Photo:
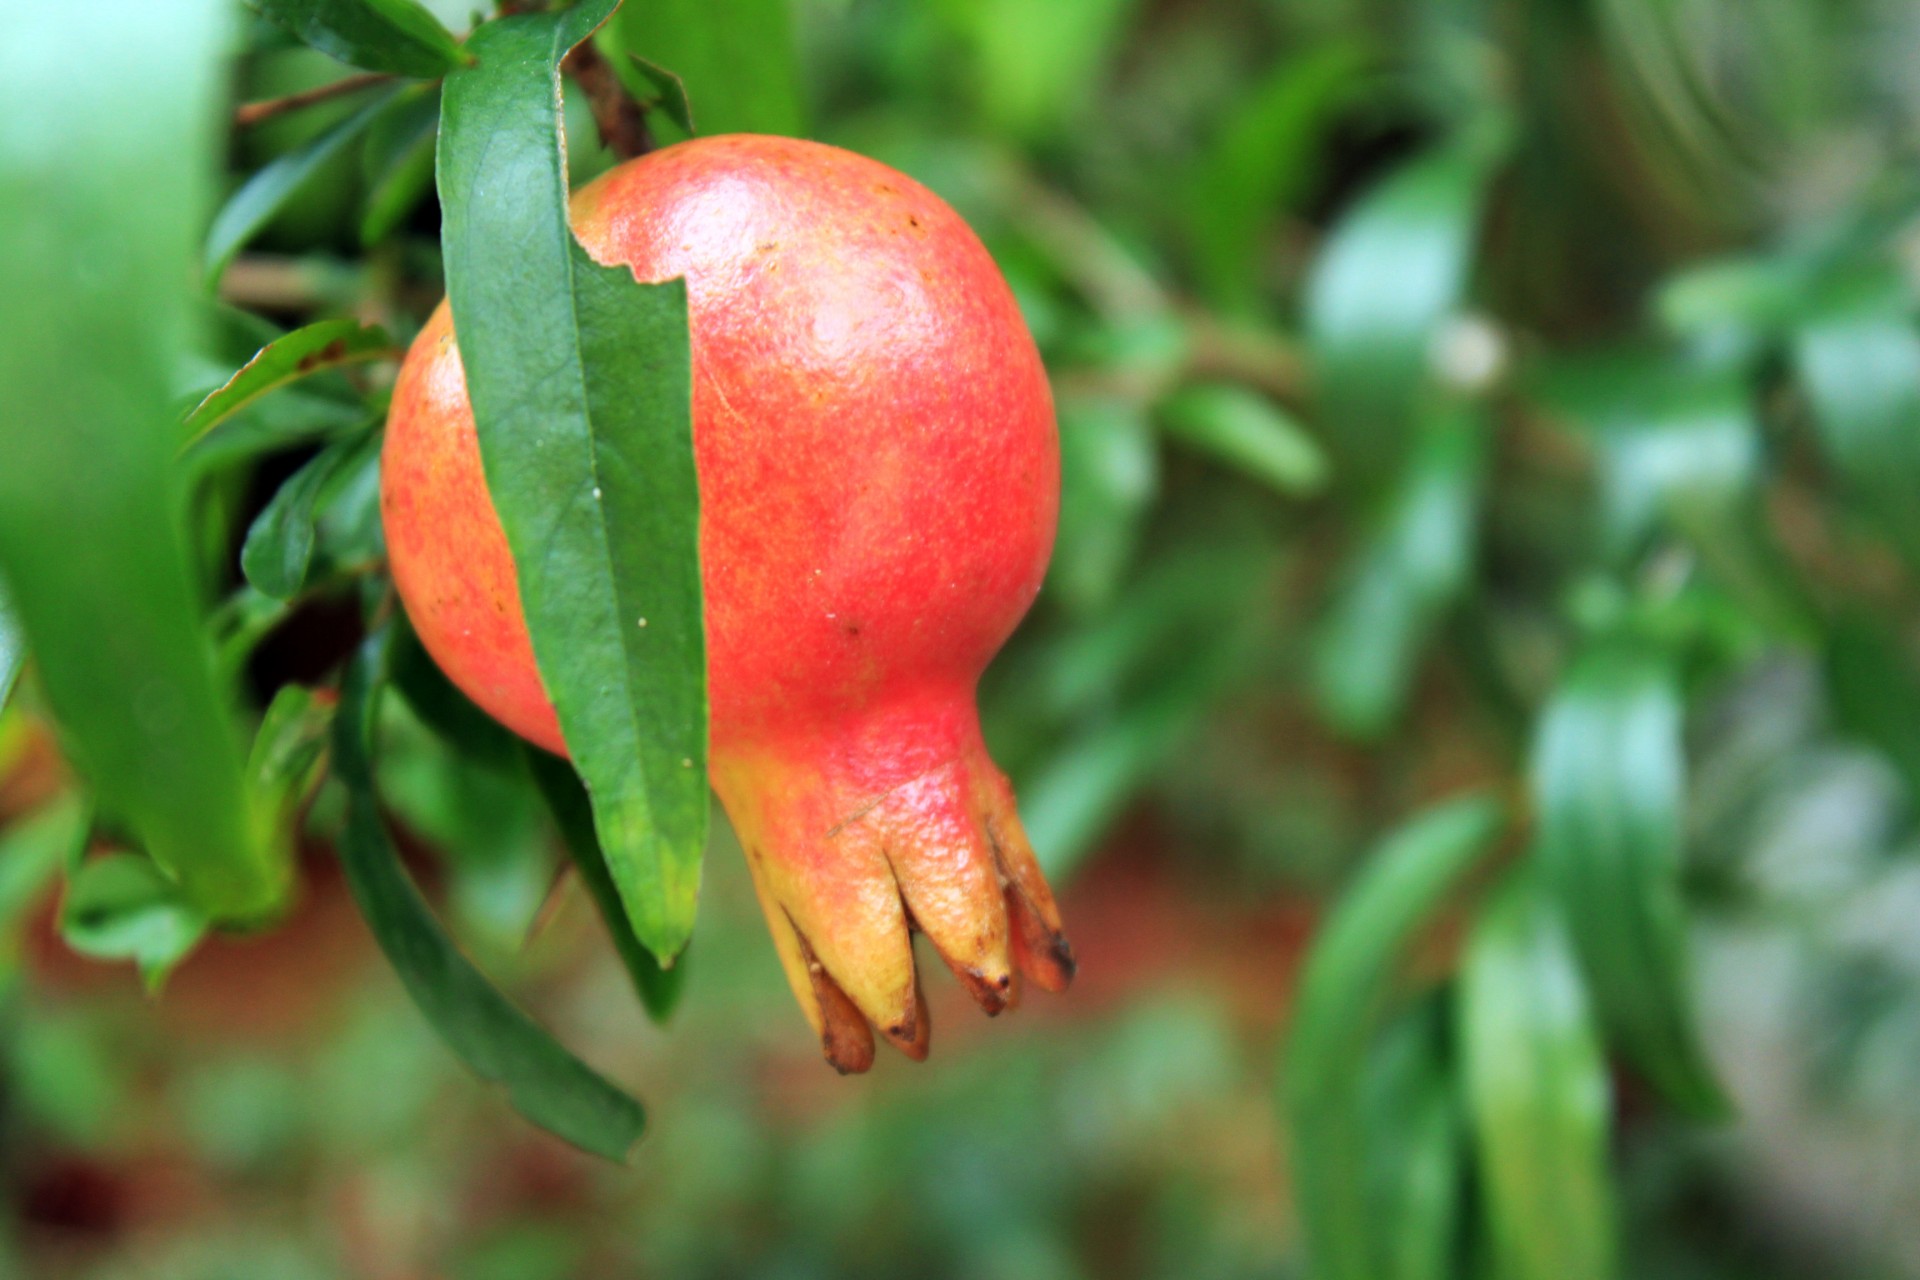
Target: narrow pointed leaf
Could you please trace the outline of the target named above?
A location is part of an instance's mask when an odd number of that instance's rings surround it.
[[[378,244],[399,227],[422,198],[431,191],[440,106],[438,85],[427,85],[399,96],[390,111],[370,128],[364,160],[368,186],[360,231],[362,245]]]
[[[1329,463],[1318,443],[1294,419],[1264,397],[1242,386],[1208,383],[1184,388],[1159,407],[1159,416],[1168,435],[1205,452],[1290,497],[1315,492],[1325,484]]]
[[[1920,506],[1913,497],[1920,488],[1920,335],[1901,297],[1888,302],[1865,300],[1816,319],[1802,330],[1794,347],[1800,380],[1811,405],[1824,449],[1858,503],[1912,563],[1920,563]]]
[[[205,278],[210,286],[217,282],[235,255],[275,217],[332,158],[360,139],[389,107],[390,92],[305,145],[277,158],[250,176],[219,210],[209,230],[203,251]]]
[[[274,599],[289,600],[304,588],[315,549],[317,512],[336,482],[352,473],[356,467],[370,462],[371,451],[379,444],[375,436],[331,444],[288,478],[250,527],[240,556],[241,566],[249,584]]]
[[[1411,941],[1491,847],[1503,821],[1499,806],[1487,796],[1458,799],[1424,813],[1389,836],[1322,928],[1307,960],[1287,1041],[1282,1099],[1293,1139],[1293,1169],[1311,1271],[1317,1280],[1375,1280],[1383,1274],[1385,1250],[1395,1237],[1394,1224],[1379,1221],[1370,1198],[1366,1127],[1361,1086],[1366,1061],[1388,1007],[1397,969]]]
[[[223,385],[208,394],[187,416],[182,428],[187,448],[213,447],[206,437],[223,423],[262,397],[303,378],[351,364],[398,356],[392,340],[378,326],[364,326],[351,318],[321,321],[293,331],[267,344]]]
[[[1389,476],[1406,446],[1408,419],[1417,390],[1428,378],[1431,343],[1442,322],[1461,305],[1468,281],[1487,182],[1501,149],[1491,127],[1488,134],[1467,136],[1410,161],[1367,192],[1332,231],[1307,284],[1305,321],[1323,401],[1339,431],[1333,442],[1360,474],[1377,479]]]
[[[1352,43],[1329,42],[1282,62],[1235,107],[1201,157],[1189,189],[1188,218],[1204,283],[1215,299],[1245,308],[1255,304],[1263,285],[1261,235],[1295,204],[1316,176],[1316,158],[1324,132],[1340,106],[1359,88],[1368,55]]]
[[[1382,1280],[1448,1280],[1452,1275],[1462,1223],[1465,1145],[1453,1065],[1449,1059],[1441,993],[1437,993],[1390,1024],[1365,1063],[1362,1085],[1363,1119],[1367,1134],[1368,1187],[1377,1221],[1393,1224],[1393,1234],[1381,1251]]]
[[[0,251],[0,402],[0,570],[75,762],[105,809],[125,823],[200,909],[215,917],[253,916],[274,906],[289,870],[258,837],[245,792],[239,735],[215,669],[180,520],[173,378],[190,349],[193,248],[213,178],[223,4],[186,0],[164,6],[114,0],[82,6],[0,4],[0,208],[7,210]]]
[[[523,743],[524,760],[552,814],[580,880],[587,890],[645,1009],[654,1022],[664,1023],[678,1004],[688,966],[684,956],[673,968],[665,970],[634,934],[594,830],[590,801],[575,772],[562,759]]]
[[[1353,556],[1313,644],[1315,691],[1323,715],[1342,732],[1361,739],[1375,738],[1394,725],[1411,690],[1425,644],[1447,606],[1467,587],[1471,574],[1485,459],[1485,426],[1474,409],[1457,405],[1426,420],[1406,473],[1388,500],[1377,526]]]
[[[744,132],[803,135],[807,125],[792,14],[784,0],[651,0],[646,4],[628,4],[619,11],[604,38],[620,53],[632,54],[659,67],[672,68],[695,120],[706,134]]]
[[[489,486],[520,571],[521,597],[536,656],[572,758],[592,796],[596,830],[635,932],[664,963],[678,953],[692,929],[707,822],[705,657],[698,541],[698,496],[691,440],[691,372],[684,282],[639,285],[628,268],[598,266],[570,234],[559,132],[557,63],[613,8],[609,0],[593,0],[560,13],[518,16],[483,25],[470,43],[479,65],[452,74],[445,85],[438,169],[449,294]]]
[[[1608,1280],[1616,1274],[1615,1218],[1608,1151],[1611,1104],[1606,1064],[1573,953],[1561,922],[1527,877],[1514,880],[1481,915],[1467,948],[1460,980],[1458,1019],[1460,1044],[1489,1230],[1503,1280]]]
[[[90,829],[90,813],[81,795],[69,790],[29,815],[11,820],[0,832],[0,989],[9,983],[18,960],[25,915],[50,888],[63,868],[78,861]]]
[[[522,740],[476,705],[449,680],[409,627],[400,629],[394,637],[391,663],[394,685],[421,721],[468,758],[503,773],[520,767]]]
[[[580,1061],[494,987],[455,947],[402,867],[384,827],[374,783],[372,753],[377,695],[386,678],[386,634],[369,638],[347,671],[332,735],[334,771],[348,792],[347,823],[340,850],[352,892],[374,935],[418,1007],[448,1045],[477,1075],[505,1086],[516,1109],[530,1121],[582,1149],[623,1162],[644,1129],[644,1112],[636,1100]]]
[[[629,53],[625,59],[615,58],[611,62],[623,84],[637,101],[648,110],[661,112],[690,138],[696,132],[692,109],[683,80],[678,74],[637,54]]]
[[[1664,658],[1622,644],[1593,652],[1575,666],[1543,714],[1533,755],[1532,782],[1538,822],[1538,850],[1546,888],[1566,917],[1596,1008],[1624,1051],[1675,1104],[1703,1118],[1723,1117],[1728,1106],[1698,1043],[1689,984],[1686,917],[1680,882],[1686,781],[1680,691]]]
[[[1159,462],[1148,419],[1138,404],[1123,399],[1077,397],[1063,401],[1058,418],[1062,473],[1057,550],[1048,569],[1047,587],[1069,610],[1086,615],[1110,603],[1133,559],[1147,507],[1159,484]]]
[[[251,7],[297,36],[302,42],[345,63],[373,71],[425,78],[439,77],[465,61],[458,43],[431,13],[413,0],[249,0]]]
[[[86,861],[70,878],[61,908],[60,931],[65,943],[77,952],[97,959],[133,961],[150,991],[198,945],[208,930],[208,920],[182,896],[179,888],[148,858],[129,854],[112,854]]]

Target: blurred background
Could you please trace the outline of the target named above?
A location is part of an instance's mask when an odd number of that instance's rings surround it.
[[[1541,711],[1589,639],[1627,627],[1670,655],[1685,701],[1684,878],[1702,1039],[1736,1114],[1720,1125],[1682,1118],[1627,1063],[1612,1064],[1606,1152],[1622,1274],[1648,1280],[1920,1277],[1920,685],[1915,675],[1920,492],[1920,179],[1920,7],[1898,0],[1265,0],[710,0],[754,34],[727,49],[676,47],[648,17],[685,6],[632,0],[603,39],[681,73],[698,132],[798,131],[881,158],[933,186],[975,225],[1011,280],[1054,377],[1066,473],[1059,546],[1044,595],[982,690],[992,750],[1014,777],[1082,962],[1075,988],[989,1023],[942,973],[930,980],[936,1051],[923,1066],[884,1052],[870,1077],[836,1078],[793,1007],[731,836],[716,834],[683,999],[664,1027],[645,1019],[585,894],[554,881],[564,856],[531,783],[448,746],[397,696],[384,706],[382,790],[412,867],[467,950],[582,1056],[646,1100],[650,1130],[629,1169],[578,1153],[527,1125],[434,1039],[359,922],[331,848],[343,801],[330,781],[306,813],[297,911],[272,934],[207,940],[150,996],[133,968],[74,955],[43,876],[77,818],[30,669],[0,726],[0,1272],[77,1280],[559,1280],[563,1277],[1286,1277],[1306,1275],[1284,1110],[1288,1013],[1317,923],[1386,833],[1434,801],[1482,787],[1524,812]],[[231,130],[228,188],[292,154],[305,166],[227,272],[193,385],[215,385],[284,326],[351,314],[407,339],[440,295],[430,99],[315,153],[365,102],[347,96]],[[321,378],[248,409],[252,438],[204,482],[201,542],[231,587],[236,536],[313,451],[300,424],[353,419],[390,372]],[[256,705],[337,665],[358,626],[353,584],[325,579],[288,614],[231,623]],[[348,70],[236,6],[228,109],[338,81]],[[340,565],[378,550],[365,476],[328,507],[318,553]],[[576,91],[567,105],[575,181],[611,164]],[[1402,999],[1439,989],[1463,923],[1418,950]],[[433,6],[456,32],[472,17],[458,1]],[[1468,1241],[1458,1274],[1493,1275]]]

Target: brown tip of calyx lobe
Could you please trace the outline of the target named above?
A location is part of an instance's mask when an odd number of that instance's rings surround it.
[[[1075,970],[1057,908],[1015,813],[1011,786],[988,758],[969,704],[965,724],[942,751],[920,753],[926,767],[905,767],[879,785],[856,751],[816,749],[715,761],[714,784],[749,853],[755,882],[781,950],[792,986],[819,1032],[828,1061],[842,1071],[864,1070],[870,1064],[874,1029],[914,1061],[925,1059],[930,1047],[930,1025],[910,935],[923,933],[982,1010],[992,1016],[1019,1003],[1023,977],[1048,992],[1065,990]]]
[[[811,984],[811,990],[819,1020],[819,1032],[824,1058],[842,1075],[863,1073],[870,1069],[875,1055],[875,1045],[871,1027],[852,1001],[818,962],[807,939],[796,931],[794,935]]]

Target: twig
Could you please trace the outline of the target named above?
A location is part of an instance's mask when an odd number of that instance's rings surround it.
[[[358,92],[393,79],[389,74],[376,72],[353,75],[312,89],[278,98],[243,104],[234,111],[234,123],[244,129],[280,115],[335,98]]]
[[[578,83],[585,95],[602,141],[621,159],[630,159],[653,150],[653,140],[647,125],[645,109],[627,92],[610,66],[590,38],[574,48],[562,62],[562,69]]]

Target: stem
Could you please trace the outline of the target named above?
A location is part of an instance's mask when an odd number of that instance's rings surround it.
[[[353,75],[312,89],[278,98],[243,104],[235,110],[234,121],[237,127],[249,127],[280,115],[335,98],[355,93],[393,79],[389,74],[376,72]]]
[[[604,57],[590,38],[573,49],[562,62],[562,70],[573,78],[585,94],[599,133],[605,144],[621,159],[630,159],[652,150],[654,144],[646,122],[645,109],[629,95]]]

